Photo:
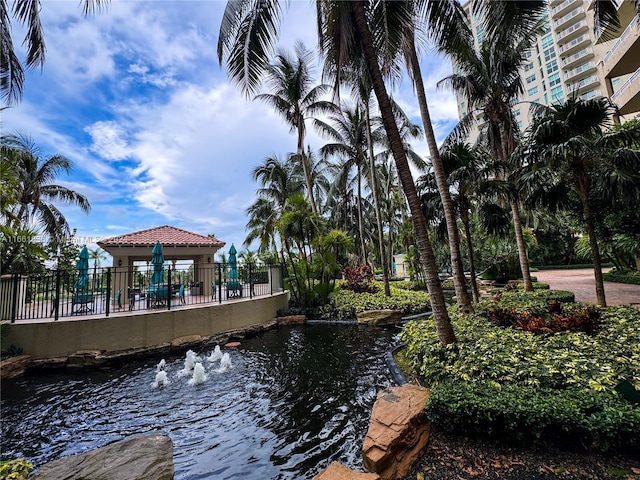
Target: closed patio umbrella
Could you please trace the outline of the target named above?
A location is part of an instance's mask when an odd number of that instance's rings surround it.
[[[161,242],[157,241],[153,248],[152,253],[153,254],[151,262],[153,265],[153,274],[151,280],[151,284],[159,284],[163,282],[163,270],[164,260],[162,247]]]
[[[76,264],[76,268],[78,272],[78,276],[77,280],[74,285],[74,289],[80,290],[84,290],[88,288],[89,273],[89,255],[86,245],[81,250]]]

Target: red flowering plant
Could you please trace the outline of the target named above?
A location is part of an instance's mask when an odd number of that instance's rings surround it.
[[[360,265],[354,268],[348,266],[344,268],[342,273],[343,279],[347,282],[341,287],[358,293],[377,293],[377,288],[374,282],[374,275],[370,267],[366,265]]]

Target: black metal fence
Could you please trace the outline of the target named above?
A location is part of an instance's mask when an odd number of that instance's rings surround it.
[[[78,271],[51,270],[41,274],[11,274],[2,276],[0,286],[0,319],[12,321],[39,319],[54,319],[82,315],[108,316],[114,312],[180,308],[186,305],[204,304],[258,296],[272,295],[283,290],[281,265],[240,264],[233,267],[222,263],[165,266],[156,270],[153,265],[125,267],[90,268],[87,275],[80,275]]]

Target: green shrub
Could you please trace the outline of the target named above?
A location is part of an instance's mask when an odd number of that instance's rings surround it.
[[[621,380],[626,379],[640,389],[640,311],[630,307],[600,308],[601,326],[596,336],[580,332],[563,332],[546,335],[535,335],[521,330],[496,328],[484,315],[496,305],[505,308],[503,302],[480,302],[474,315],[460,316],[452,306],[448,311],[459,343],[441,347],[432,318],[412,321],[406,324],[400,337],[406,344],[405,353],[407,363],[432,390],[433,406],[429,411],[436,422],[450,422],[448,426],[476,431],[486,430],[499,437],[528,439],[560,434],[573,437],[584,437],[587,445],[603,450],[619,443],[626,435],[639,446],[640,407],[619,399],[614,389]],[[528,307],[547,309],[544,302],[529,300],[526,307],[520,304],[519,311],[527,311]],[[462,392],[458,407],[453,401],[456,391]],[[595,406],[590,409],[584,407],[592,397]],[[443,419],[446,410],[452,416],[451,420]],[[542,421],[541,416],[551,418]]]
[[[14,460],[10,460],[0,461],[0,479],[7,480],[26,480],[30,471],[33,469],[33,465],[25,459],[18,459]]]
[[[592,334],[597,330],[600,324],[600,312],[592,305],[567,308],[559,302],[552,302],[546,305],[547,312],[540,314],[534,314],[513,309],[504,309],[499,307],[489,311],[487,315],[493,324],[499,327],[512,327],[536,334],[546,334],[564,331],[581,332]]]
[[[323,310],[322,317],[334,319],[355,319],[357,313],[368,310],[389,309],[398,310],[405,314],[411,314],[422,313],[431,310],[431,306],[428,293],[424,292],[405,290],[393,284],[390,286],[392,297],[386,297],[380,284],[377,293],[357,293],[346,289],[338,288],[332,293],[329,304]]]
[[[640,446],[640,409],[611,392],[602,394],[587,390],[573,388],[564,390],[543,389],[518,385],[508,385],[498,388],[486,382],[461,383],[448,381],[432,391],[427,404],[427,417],[446,431],[498,438],[505,442],[525,444],[538,441],[554,442],[560,445],[580,445],[586,449],[605,450],[615,448]]]
[[[403,281],[394,284],[394,287],[400,289],[412,291],[426,291],[427,289],[426,285],[422,282],[412,281]]]
[[[634,272],[620,273],[613,271],[606,273],[603,274],[605,282],[606,281],[618,283],[631,284],[640,285],[640,272]]]

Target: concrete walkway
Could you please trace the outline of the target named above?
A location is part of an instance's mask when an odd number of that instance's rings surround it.
[[[593,269],[574,269],[570,270],[545,270],[532,273],[540,282],[549,284],[551,289],[572,291],[575,295],[576,301],[588,303],[597,303],[596,297],[594,272]],[[619,305],[630,305],[640,308],[640,285],[634,285],[608,282],[604,281],[606,302],[608,306]]]

